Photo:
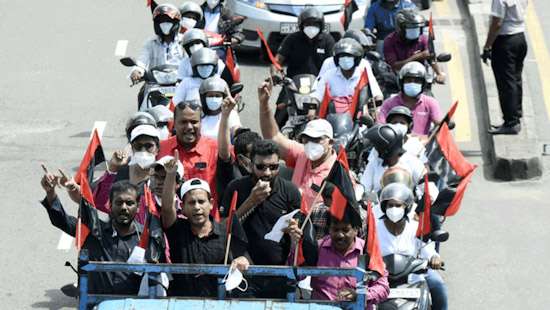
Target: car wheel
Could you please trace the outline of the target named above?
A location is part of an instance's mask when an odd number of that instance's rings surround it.
[[[431,4],[432,0],[421,0],[421,6],[423,10],[429,9],[431,6]]]

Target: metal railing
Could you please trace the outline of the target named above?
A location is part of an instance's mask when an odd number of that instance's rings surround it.
[[[222,279],[231,266],[225,265],[193,264],[133,264],[122,262],[108,262],[88,261],[88,255],[86,250],[82,250],[80,254],[79,267],[79,289],[80,293],[79,304],[79,309],[88,309],[89,305],[97,304],[103,301],[126,298],[145,298],[136,296],[93,294],[88,294],[88,272],[127,272],[146,273],[150,276],[155,277],[161,273],[180,274],[201,274],[218,276],[218,284],[217,299],[225,299],[225,289]],[[273,276],[286,277],[290,283],[296,283],[303,277],[310,276],[317,277],[322,276],[355,277],[357,285],[357,296],[355,301],[345,302],[338,302],[301,300],[300,302],[306,302],[330,304],[351,310],[364,310],[366,303],[366,284],[364,280],[366,271],[360,268],[338,268],[314,267],[269,266],[252,265],[244,272],[244,276]],[[156,286],[152,285],[146,298],[154,299],[158,298]],[[297,302],[295,290],[287,292],[287,302]]]

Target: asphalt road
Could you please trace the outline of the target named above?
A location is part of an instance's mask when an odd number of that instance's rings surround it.
[[[136,88],[128,88],[127,70],[118,63],[115,48],[119,40],[128,40],[126,55],[136,55],[145,39],[153,34],[149,11],[143,1],[132,0],[77,2],[65,0],[51,1],[0,1],[0,36],[3,42],[0,52],[0,65],[4,73],[0,81],[0,170],[3,176],[0,182],[0,233],[3,239],[0,243],[1,267],[0,297],[2,309],[54,309],[75,307],[75,301],[62,295],[60,287],[75,280],[75,275],[63,265],[66,260],[75,262],[76,254],[74,249],[67,252],[56,250],[60,232],[50,225],[47,215],[38,202],[44,196],[38,183],[42,173],[39,164],[43,162],[51,169],[61,168],[73,172],[78,165],[87,143],[90,129],[95,121],[107,121],[103,142],[107,155],[124,144],[123,129],[128,116],[135,111]],[[457,0],[434,3],[438,48],[456,51],[453,60],[461,64],[445,66],[451,85],[437,87],[435,92],[445,110],[454,99],[461,99],[460,122],[455,135],[460,138],[460,146],[469,159],[480,166],[468,190],[460,214],[449,219],[445,227],[451,232],[451,239],[441,249],[448,268],[444,275],[449,285],[450,309],[530,309],[541,308],[550,302],[548,279],[550,275],[545,263],[550,253],[550,231],[547,227],[550,195],[544,180],[518,183],[499,183],[486,178],[483,166],[483,136],[477,132],[476,78],[472,68],[477,52],[471,49],[469,26],[464,20],[463,11],[457,7]],[[267,67],[259,63],[253,53],[239,57],[245,86],[244,96],[247,106],[240,117],[246,125],[257,129],[256,85],[266,75]],[[547,30],[550,5],[543,0],[535,0],[540,20]],[[62,193],[62,199],[72,213],[76,210]],[[545,31],[545,41],[550,40],[550,32]]]

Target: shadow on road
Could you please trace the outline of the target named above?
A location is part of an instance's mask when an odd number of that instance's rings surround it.
[[[45,290],[44,296],[46,300],[36,302],[32,304],[32,308],[45,309],[52,309],[69,308],[73,308],[73,309],[77,307],[77,301],[75,298],[71,298],[64,295],[60,290],[55,289]]]

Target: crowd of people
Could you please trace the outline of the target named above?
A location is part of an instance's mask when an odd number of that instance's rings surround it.
[[[303,246],[304,266],[355,267],[366,252],[368,209],[372,205],[382,255],[401,254],[418,255],[429,261],[430,268],[425,278],[430,288],[434,309],[447,309],[446,287],[437,270],[442,266],[442,260],[431,244],[427,245],[415,235],[418,224],[417,204],[424,194],[427,161],[424,148],[431,130],[443,121],[438,101],[426,94],[426,67],[431,66],[436,73],[436,81],[443,83],[445,78],[428,46],[424,19],[410,1],[378,0],[366,13],[365,30],[349,30],[337,41],[323,30],[324,16],[316,7],[306,8],[299,16],[299,31],[287,36],[276,53],[275,60],[286,68],[286,73],[273,66],[260,85],[244,85],[257,88],[260,133],[244,127],[235,108],[238,100],[229,91],[233,80],[222,57],[209,47],[205,31],[215,32],[234,16],[219,0],[208,0],[200,6],[189,0],[179,8],[171,4],[160,4],[154,8],[152,16],[156,36],[147,42],[130,77],[137,82],[143,77],[144,69],[167,63],[179,65],[179,83],[172,101],[174,108],[160,106],[132,115],[126,126],[127,145],[121,145],[108,161],[107,170],[91,184],[95,210],[109,214],[109,221],[94,219],[92,229],[83,246],[93,261],[128,261],[140,241],[150,214],[145,197],[150,189],[161,223],[145,250],[144,261],[152,263],[229,264],[243,272],[251,265],[291,265],[297,244]],[[333,126],[322,117],[313,117],[294,141],[281,133],[270,98],[274,95],[274,77],[278,75],[292,76],[304,73],[318,76],[312,97],[319,103],[325,101],[326,89],[330,89],[330,113],[352,113],[352,118],[369,117],[376,123],[371,126],[362,125],[363,133],[373,146],[362,171],[349,171],[355,194],[354,201],[345,200],[347,210],[342,217],[331,213],[335,193],[339,185],[325,181],[338,158]],[[55,188],[65,188],[72,202],[79,203],[83,198],[79,181],[64,174],[60,175],[47,170],[40,183],[46,194],[42,202],[53,225],[72,236],[76,236],[78,219],[66,213]],[[142,279],[136,273],[91,273],[89,293],[136,295]],[[217,278],[204,275],[174,275],[165,286],[168,296],[214,297],[217,292]],[[342,278],[314,278],[311,283],[313,299],[334,300],[354,300],[357,283],[353,277]],[[284,298],[289,289],[284,277],[253,277],[248,280],[248,290],[231,292],[238,297]],[[365,52],[376,50],[376,45],[398,78],[401,91],[389,98],[384,97]],[[389,295],[388,273],[384,270],[368,281],[367,308],[383,302]],[[311,211],[310,223],[303,226],[304,214],[299,212],[289,222],[279,243],[265,238],[280,217],[305,207]],[[365,74],[368,78],[369,99],[356,105],[355,92]],[[244,39],[238,29],[228,39],[235,45]],[[226,254],[228,224],[234,235]],[[434,202],[438,192],[431,183],[430,200]],[[367,106],[368,102],[379,102],[374,114]],[[229,217],[236,192],[234,220]],[[375,31],[379,42],[372,39]],[[285,93],[276,100],[284,100]]]

